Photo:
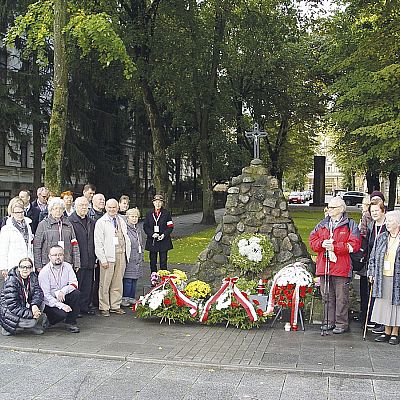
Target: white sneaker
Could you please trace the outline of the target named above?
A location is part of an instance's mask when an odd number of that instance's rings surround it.
[[[121,305],[123,307],[129,307],[131,305],[129,301],[129,298],[122,298]]]

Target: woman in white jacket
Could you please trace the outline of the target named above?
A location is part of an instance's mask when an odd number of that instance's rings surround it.
[[[23,203],[16,202],[10,203],[9,211],[10,217],[7,218],[6,224],[2,228],[0,232],[0,270],[5,280],[9,270],[17,266],[20,260],[27,257],[33,259],[33,245],[32,247],[33,236],[30,225],[32,220],[24,216],[24,210]]]

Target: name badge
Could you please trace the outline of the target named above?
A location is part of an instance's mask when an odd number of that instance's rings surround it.
[[[385,271],[389,271],[391,270],[391,266],[390,261],[386,260],[384,260],[384,269]]]
[[[139,243],[138,249],[138,253],[141,254],[142,253],[142,249],[140,244]]]
[[[160,226],[156,225],[154,227],[154,233],[159,233],[160,232],[159,227]]]
[[[118,245],[119,241],[118,242],[118,237],[114,236],[113,239],[113,243],[116,247]]]
[[[58,246],[62,247],[64,250],[64,241],[58,241]]]

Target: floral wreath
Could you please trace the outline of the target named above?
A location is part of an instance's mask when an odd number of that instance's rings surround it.
[[[259,273],[264,271],[270,263],[274,255],[274,251],[272,243],[266,235],[243,233],[235,238],[232,244],[230,259],[230,263],[234,266],[238,268],[244,273]]]

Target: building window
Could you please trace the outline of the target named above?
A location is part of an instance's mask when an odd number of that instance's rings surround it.
[[[11,192],[9,191],[0,191],[0,217],[3,217],[7,215],[7,210],[8,204],[10,200],[11,196]]]
[[[27,141],[22,141],[20,145],[20,159],[21,167],[23,168],[27,168],[28,149],[28,145]]]
[[[6,147],[6,143],[5,139],[4,134],[0,136],[0,166],[5,166],[5,161]]]
[[[7,50],[4,48],[0,48],[0,83],[2,84],[6,84],[7,82]]]

